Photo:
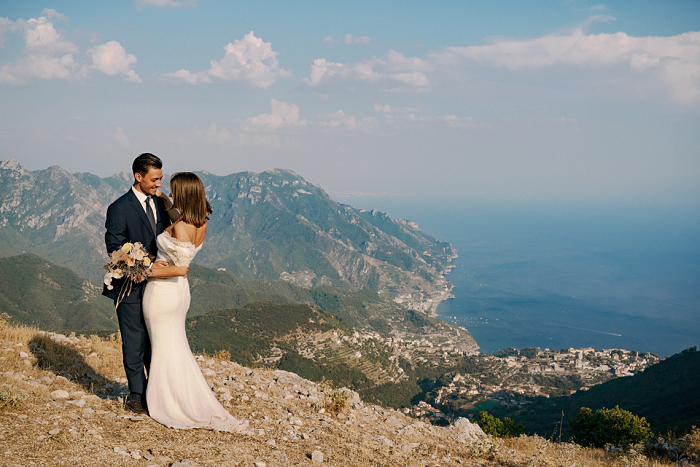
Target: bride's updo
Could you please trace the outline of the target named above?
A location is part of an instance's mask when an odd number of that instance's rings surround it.
[[[170,188],[174,205],[181,214],[180,220],[187,223],[192,224],[196,227],[200,227],[206,223],[208,219],[208,214],[214,213],[206,198],[204,187],[202,181],[196,174],[189,172],[180,172],[175,174],[171,177],[170,184]]]

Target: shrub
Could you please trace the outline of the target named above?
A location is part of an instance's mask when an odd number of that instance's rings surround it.
[[[614,409],[601,409],[594,412],[589,408],[583,406],[574,420],[569,421],[570,425],[569,432],[572,436],[575,443],[584,446],[592,446],[601,448],[608,444],[618,447],[627,448],[648,438],[651,433],[647,422],[644,417],[640,418],[635,415],[616,406]]]
[[[0,408],[7,406],[11,406],[18,407],[28,396],[25,392],[20,389],[16,389],[9,385],[3,385],[0,389]]]
[[[507,417],[501,420],[488,414],[485,410],[479,413],[478,420],[479,425],[486,434],[496,437],[517,437],[524,433],[524,426],[520,424],[516,424],[513,420]]]

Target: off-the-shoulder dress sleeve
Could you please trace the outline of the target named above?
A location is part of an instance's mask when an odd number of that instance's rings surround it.
[[[179,266],[189,266],[198,251],[191,242],[181,241],[173,237],[167,232],[167,231],[162,234],[166,254],[174,265]]]

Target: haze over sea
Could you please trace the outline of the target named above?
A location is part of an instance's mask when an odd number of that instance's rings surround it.
[[[366,209],[376,208],[398,217],[417,221],[423,231],[452,243],[459,255],[449,279],[454,285],[455,298],[442,303],[437,310],[442,319],[467,328],[486,354],[508,347],[534,347],[558,349],[571,347],[620,348],[671,355],[700,342],[700,206],[672,207],[667,206],[519,203],[505,203],[432,198],[418,200],[412,197],[335,197],[340,202]]]

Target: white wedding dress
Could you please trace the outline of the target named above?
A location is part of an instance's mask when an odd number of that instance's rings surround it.
[[[150,416],[158,422],[170,428],[183,429],[200,428],[231,432],[239,432],[248,428],[248,421],[238,421],[219,403],[207,383],[190,349],[185,332],[185,321],[190,302],[190,292],[187,277],[150,278],[143,296],[143,312],[152,347],[152,356],[146,391],[147,408]],[[189,266],[201,246],[197,248],[191,243],[180,241],[165,232],[157,237],[158,253],[156,261],[167,261],[170,265]]]

